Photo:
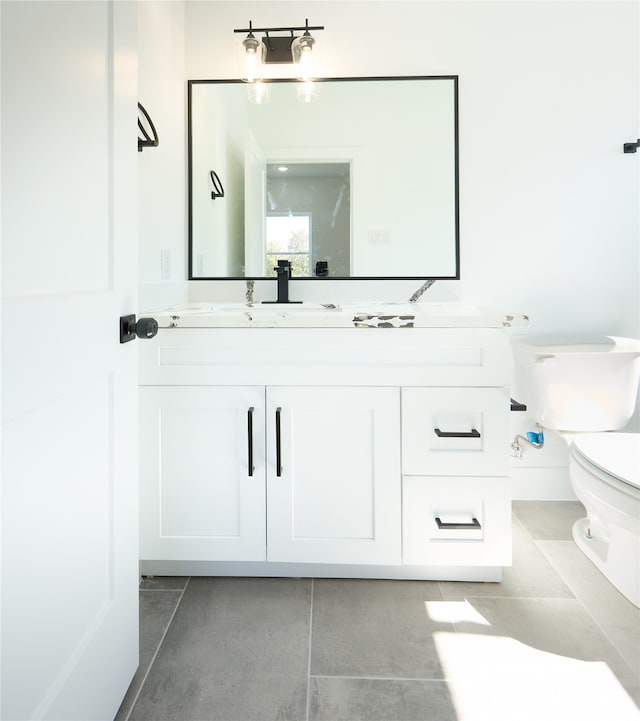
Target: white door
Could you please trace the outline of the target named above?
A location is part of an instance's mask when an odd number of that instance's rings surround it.
[[[136,344],[119,345],[118,316],[136,311],[137,257],[136,213],[137,131],[136,5],[122,2],[1,2],[2,95],[2,718],[13,721],[24,719],[112,720],[137,665],[137,414]]]
[[[267,392],[267,552],[269,561],[360,564],[398,564],[401,560],[400,400],[398,388],[346,388],[268,387]]]
[[[153,560],[265,561],[266,556],[265,517],[264,408],[264,387],[147,386],[140,388],[141,544],[140,555],[143,569],[153,573]]]

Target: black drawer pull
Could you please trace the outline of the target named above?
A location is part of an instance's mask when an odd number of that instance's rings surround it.
[[[248,427],[247,425],[248,435],[248,474],[250,477],[253,476],[255,470],[253,460],[253,419],[254,407],[250,407],[248,410],[247,419]]]
[[[480,438],[481,436],[480,432],[474,428],[469,432],[443,432],[438,428],[433,429],[435,433],[438,437],[447,438]]]
[[[281,416],[282,408],[277,406],[276,413],[276,473],[277,477],[282,477],[281,448]]]
[[[480,530],[482,527],[480,523],[476,517],[473,517],[471,522],[467,523],[447,523],[441,521],[440,517],[435,517],[435,519],[438,529],[447,530]]]

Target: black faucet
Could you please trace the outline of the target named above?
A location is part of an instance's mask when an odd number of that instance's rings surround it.
[[[291,265],[289,260],[277,260],[278,265],[274,269],[277,274],[277,301],[263,301],[263,303],[300,303],[303,301],[293,301],[289,300],[289,288],[288,283],[291,276]]]
[[[289,303],[289,288],[288,283],[291,276],[291,265],[289,260],[277,260],[278,265],[274,269],[277,274],[277,298],[276,303]]]

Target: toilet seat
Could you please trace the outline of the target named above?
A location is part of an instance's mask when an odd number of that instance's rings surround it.
[[[584,461],[594,466],[606,474],[640,491],[640,434],[630,433],[602,432],[604,433],[588,433],[573,436],[572,441],[573,451]]]

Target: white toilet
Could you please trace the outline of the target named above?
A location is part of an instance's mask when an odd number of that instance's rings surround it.
[[[514,355],[522,383],[520,400],[527,404],[528,410],[543,428],[557,431],[569,445],[569,471],[572,488],[587,510],[587,516],[574,524],[573,537],[582,551],[631,602],[640,607],[640,434],[615,432],[625,427],[634,412],[640,377],[640,341],[612,336],[571,337],[549,336],[529,336],[514,340]]]

